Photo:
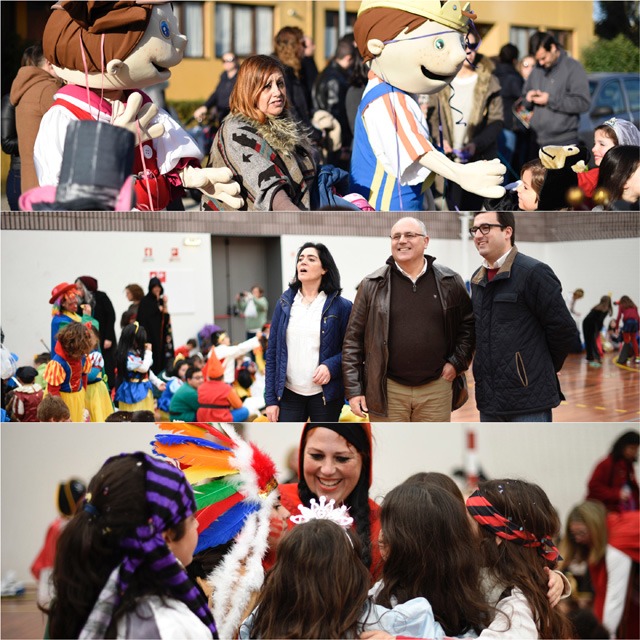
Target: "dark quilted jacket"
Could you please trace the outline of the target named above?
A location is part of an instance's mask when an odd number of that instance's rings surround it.
[[[560,282],[550,267],[539,261],[519,253],[515,246],[507,259],[492,281],[488,282],[486,270],[483,266],[473,274],[471,281],[473,306],[476,330],[476,353],[473,363],[477,408],[484,413],[499,415],[514,415],[546,410],[558,406],[562,397],[557,374],[577,337],[577,328],[564,301]]]
[[[327,296],[322,313],[319,360],[318,365],[323,364],[327,366],[331,375],[330,382],[323,386],[323,395],[326,401],[344,398],[344,388],[342,380],[342,345],[352,305],[350,301],[340,296],[337,291]],[[266,406],[279,405],[285,386],[288,356],[286,340],[286,334],[292,303],[298,290],[290,287],[281,296],[274,311],[266,356],[265,387]]]

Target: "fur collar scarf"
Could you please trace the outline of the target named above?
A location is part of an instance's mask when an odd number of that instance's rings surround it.
[[[301,147],[308,153],[310,153],[311,147],[311,142],[307,133],[287,114],[274,118],[268,117],[265,123],[262,124],[241,114],[233,114],[240,122],[248,124],[255,129],[257,134],[261,137],[278,153],[292,153],[297,147]]]

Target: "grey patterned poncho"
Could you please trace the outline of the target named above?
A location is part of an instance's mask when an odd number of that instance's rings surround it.
[[[241,194],[245,201],[244,210],[273,211],[273,198],[278,190],[284,189],[293,203],[301,209],[308,210],[310,206],[310,192],[317,173],[311,150],[311,144],[294,120],[286,116],[268,119],[263,125],[237,113],[225,117],[215,137],[211,151],[209,166],[230,168],[241,187]],[[228,210],[226,206],[218,200],[206,198],[203,202],[203,208],[213,210]]]

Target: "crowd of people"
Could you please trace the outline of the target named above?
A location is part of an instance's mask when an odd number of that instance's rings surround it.
[[[531,36],[526,56],[508,42],[493,59],[481,53],[480,34],[472,28],[465,38],[465,58],[457,75],[439,93],[420,95],[412,115],[425,135],[422,151],[407,149],[409,165],[432,147],[460,165],[498,159],[507,168],[505,197],[497,199],[484,198],[471,191],[431,166],[413,170],[417,177],[401,187],[416,193],[416,209],[592,210],[636,208],[640,194],[640,133],[634,123],[613,116],[594,130],[594,145],[589,153],[578,136],[579,116],[591,107],[587,76],[580,62],[570,57],[551,33],[537,32]],[[232,50],[222,55],[224,70],[212,95],[192,113],[194,119],[207,125],[206,141],[199,141],[211,169],[229,169],[239,186],[239,194],[207,187],[204,180],[181,172],[182,186],[202,188],[202,208],[222,211],[239,206],[246,210],[273,211],[316,210],[333,204],[349,209],[375,210],[383,202],[366,196],[359,187],[363,141],[354,139],[356,128],[374,113],[379,79],[368,70],[372,58],[362,55],[353,33],[341,37],[325,69],[318,71],[313,54],[313,43],[299,27],[285,26],[275,35],[273,55],[252,55],[241,61]],[[33,148],[40,121],[62,84],[38,45],[28,49],[9,96],[3,98],[2,145],[12,159],[7,189],[11,208],[18,209],[18,195],[37,184],[33,162]],[[376,154],[394,155],[394,140],[372,142]],[[398,205],[385,208],[408,210],[408,190]],[[430,171],[437,177],[430,189],[421,188]],[[172,205],[180,206],[175,185],[171,182]],[[406,137],[399,119],[393,139]],[[562,147],[562,162],[554,150]],[[391,145],[378,150],[377,143]]]
[[[428,253],[429,237],[425,223],[417,218],[402,217],[390,228],[390,255],[383,266],[362,278],[353,302],[342,295],[340,271],[327,245],[307,241],[298,249],[291,279],[270,313],[264,289],[258,283],[236,295],[237,311],[244,321],[247,336],[233,344],[229,333],[217,325],[208,325],[181,346],[174,345],[168,299],[158,277],[150,278],[147,294],[134,282],[124,288],[130,307],[122,314],[119,338],[115,331],[116,314],[110,299],[92,275],[57,284],[51,292],[51,352],[40,354],[32,364],[17,357],[13,370],[3,373],[3,406],[6,418],[18,421],[50,420],[38,408],[60,399],[74,422],[121,420],[135,415],[139,419],[242,422],[256,419],[276,422],[362,420],[397,422],[446,422],[469,398],[466,372],[473,366],[476,405],[482,421],[552,421],[554,408],[564,399],[558,375],[568,355],[585,351],[588,366],[600,368],[604,352],[616,352],[619,365],[638,365],[639,309],[626,293],[614,301],[608,294],[583,317],[577,307],[585,292],[579,288],[565,298],[559,279],[548,265],[520,252],[516,243],[517,214],[511,211],[479,211],[469,231],[479,255],[480,267],[470,276],[469,292],[463,278]]]
[[[374,476],[372,428],[369,424],[306,423],[301,430],[297,482],[278,484],[278,469],[269,455],[225,425],[164,425],[152,443],[152,453],[127,453],[109,458],[86,487],[75,478],[59,485],[57,517],[31,570],[41,583],[41,603],[47,613],[49,638],[104,637],[282,638],[637,638],[638,634],[639,489],[634,470],[640,441],[637,429],[620,434],[605,457],[595,463],[585,491],[575,487],[577,504],[568,513],[565,529],[544,488],[525,479],[501,478],[457,482],[447,474],[419,471],[374,501],[369,494]]]

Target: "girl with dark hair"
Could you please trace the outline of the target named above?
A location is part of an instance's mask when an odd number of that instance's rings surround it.
[[[375,602],[386,607],[394,607],[422,595],[431,604],[436,619],[442,626],[447,636],[475,635],[490,624],[492,609],[485,603],[480,587],[480,571],[477,561],[478,547],[462,502],[455,494],[457,487],[452,480],[453,488],[446,489],[423,477],[408,480],[391,490],[385,497],[380,513],[381,532],[379,538],[380,550],[383,558],[382,579],[373,589]]]
[[[224,119],[214,139],[210,156],[209,167],[229,167],[240,184],[246,210],[276,211],[309,210],[311,202],[311,189],[316,176],[316,165],[312,155],[312,144],[307,134],[289,113],[283,66],[276,58],[264,55],[255,55],[246,59],[241,66],[230,99],[230,114]],[[203,209],[223,210],[225,205],[213,197],[203,199]]]
[[[55,595],[49,610],[49,637],[54,638],[166,638],[170,637],[217,638],[216,627],[204,596],[186,574],[184,567],[191,562],[198,538],[193,491],[180,469],[139,452],[109,458],[90,483],[84,504],[65,528],[59,538],[53,576]]]
[[[637,460],[640,443],[640,434],[636,431],[627,431],[618,438],[613,445],[609,454],[597,464],[588,483],[588,489],[587,500],[597,500],[603,503],[607,511],[616,512],[638,510],[640,506],[640,489],[635,475],[634,464]]]
[[[281,295],[273,314],[266,357],[265,387],[266,414],[270,422],[338,421],[344,402],[344,389],[342,377],[342,345],[353,303],[341,296],[340,275],[334,260],[324,244],[307,242],[298,251],[294,276],[288,289]]]
[[[330,424],[307,423],[302,430],[299,452],[299,480],[297,484],[280,484],[282,505],[291,513],[297,513],[300,504],[308,507],[312,498],[318,500],[320,496],[335,500],[336,505],[346,505],[349,509],[349,514],[353,519],[352,526],[360,542],[362,560],[374,576],[378,573],[381,561],[377,543],[379,531],[379,507],[368,495],[372,479],[372,451],[371,426],[367,423],[338,423]]]
[[[511,638],[572,638],[572,629],[568,619],[549,602],[547,591],[549,572],[556,567],[561,557],[552,540],[559,532],[560,520],[544,491],[537,485],[514,479],[502,479],[481,482],[478,489],[466,500],[467,510],[479,526],[480,549],[483,567],[483,590],[486,594],[488,603],[496,608],[498,613],[489,627],[480,637],[496,637],[500,632]]]
[[[594,195],[595,200],[600,199],[605,208],[614,210],[622,208],[630,208],[625,203],[637,206],[640,195],[640,147],[635,145],[618,145],[608,150],[601,161],[597,185]]]
[[[600,367],[603,354],[603,350],[601,342],[601,334],[607,315],[612,315],[613,311],[612,302],[610,296],[606,295],[601,297],[600,302],[590,310],[583,320],[582,326],[585,343],[586,353],[586,358],[590,366],[595,367]]]
[[[151,369],[153,360],[152,345],[147,342],[147,335],[145,329],[136,321],[123,329],[116,353],[116,361],[117,371],[115,400],[118,404],[119,410],[131,412],[141,410],[154,411],[154,402],[152,390],[152,384],[162,392],[165,388],[165,384],[157,378]]]
[[[444,635],[440,626],[434,619],[429,605],[424,598],[418,598],[399,606],[392,611],[371,603],[368,597],[369,575],[359,556],[359,540],[340,523],[326,519],[311,519],[296,526],[285,534],[278,547],[278,558],[273,569],[268,575],[254,611],[240,628],[240,638],[358,638],[363,631],[381,630],[396,635],[436,638]]]

